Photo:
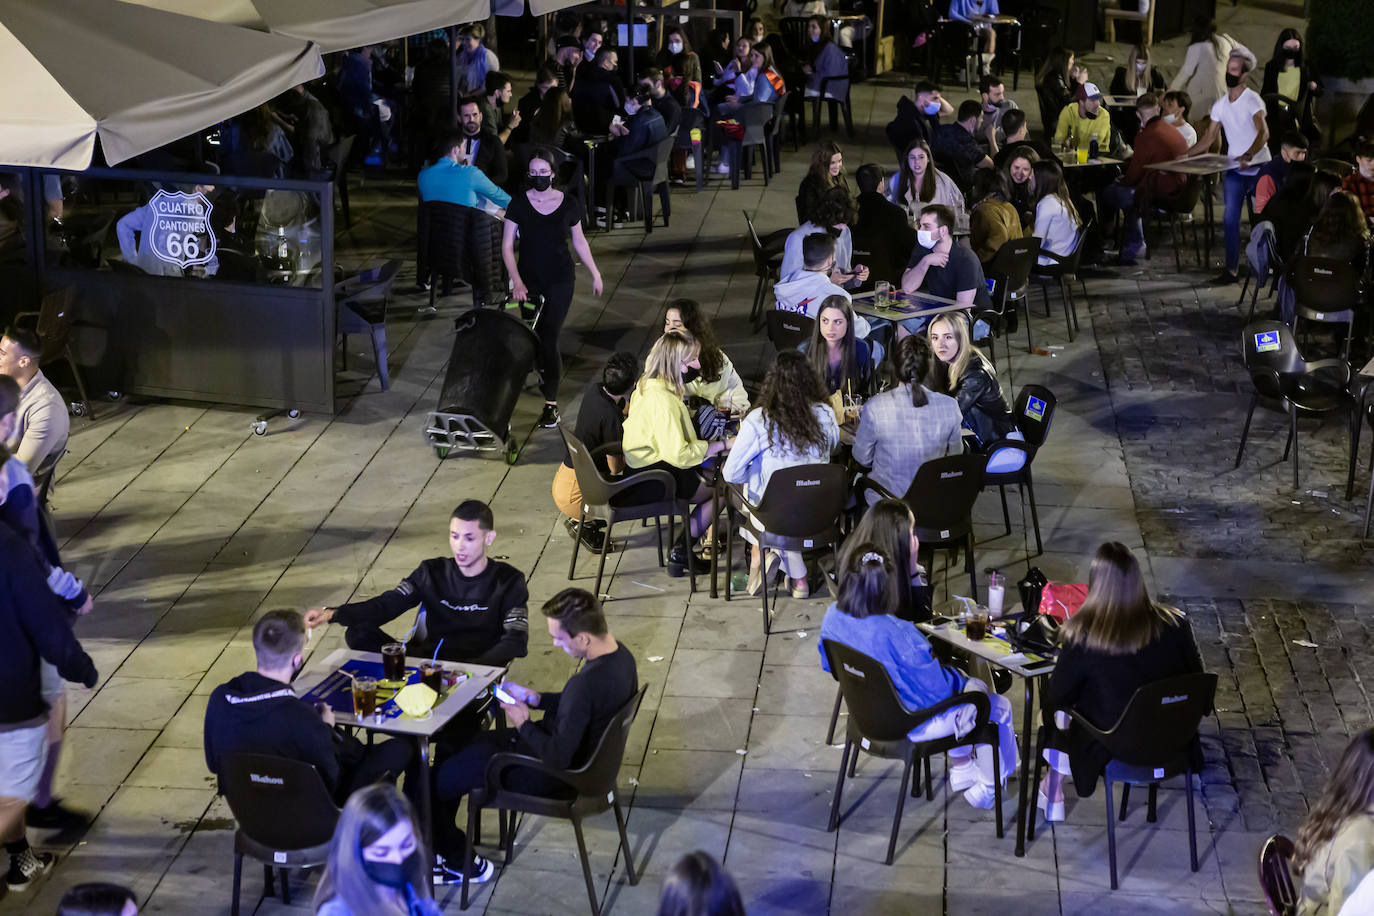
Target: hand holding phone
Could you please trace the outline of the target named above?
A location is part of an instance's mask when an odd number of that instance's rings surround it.
[[[501,685],[498,684],[493,687],[493,693],[500,702],[507,705],[514,705],[520,702]]]

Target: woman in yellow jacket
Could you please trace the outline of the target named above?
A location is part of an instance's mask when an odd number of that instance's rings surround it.
[[[622,450],[630,472],[652,469],[668,471],[676,482],[678,496],[687,498],[694,506],[689,529],[672,549],[669,565],[681,569],[693,563],[700,572],[708,569],[691,551],[692,540],[704,532],[710,524],[709,514],[711,491],[701,477],[700,466],[705,459],[728,449],[734,440],[708,442],[698,437],[690,413],[683,400],[686,387],[700,371],[699,345],[687,331],[671,331],[663,335],[653,346],[647,358],[645,368],[631,399],[623,430]]]

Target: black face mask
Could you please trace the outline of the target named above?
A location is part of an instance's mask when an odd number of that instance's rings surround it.
[[[683,385],[689,384],[700,378],[701,374],[699,369],[696,367],[689,367],[683,371],[682,378]]]
[[[1286,58],[1291,61],[1296,62],[1301,59],[1301,49],[1284,49],[1283,53]]]
[[[529,186],[536,191],[546,191],[550,189],[552,182],[552,177],[547,175],[530,175],[528,179]]]
[[[1235,74],[1227,73],[1225,76],[1225,83],[1228,88],[1235,88],[1239,86],[1241,82],[1241,78]]]
[[[363,859],[362,864],[363,871],[370,879],[376,883],[399,890],[403,889],[409,882],[408,875],[412,873],[416,867],[419,854],[416,849],[400,863],[380,862]]]

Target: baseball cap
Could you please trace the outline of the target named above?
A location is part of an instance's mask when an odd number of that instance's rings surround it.
[[[1081,99],[1099,99],[1103,98],[1103,94],[1095,83],[1089,82],[1082,85],[1079,90]]]

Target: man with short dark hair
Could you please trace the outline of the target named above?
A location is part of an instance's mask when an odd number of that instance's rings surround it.
[[[521,114],[518,109],[507,112],[513,96],[512,81],[508,75],[499,71],[487,72],[485,80],[485,94],[482,114],[484,122],[495,132],[503,145],[509,142],[512,132],[521,122]]]
[[[1188,143],[1190,149],[1197,141],[1196,129],[1189,122],[1188,117],[1192,102],[1190,95],[1186,91],[1178,90],[1172,90],[1164,93],[1161,103],[1161,110],[1163,119],[1178,129]]]
[[[622,438],[625,404],[640,375],[638,359],[631,353],[623,351],[611,355],[599,377],[590,381],[584,390],[574,434],[591,455],[602,474],[612,477],[622,474],[625,468],[623,456],[618,449],[609,454],[604,447],[618,444]],[[552,483],[552,495],[573,537],[580,537],[587,547],[597,552],[601,551],[604,535],[604,523],[599,521],[587,522],[579,528],[577,519],[581,516],[582,495],[569,456],[565,454],[563,462],[559,465]]]
[[[1306,161],[1308,153],[1309,142],[1306,136],[1297,130],[1290,130],[1283,133],[1280,140],[1280,156],[1269,161],[1261,167],[1254,194],[1254,211],[1261,214],[1271,197],[1285,184],[1292,163]]]
[[[440,201],[485,210],[489,205],[504,210],[510,203],[511,196],[468,159],[468,135],[461,131],[449,131],[440,137],[439,146],[441,154],[435,163],[422,169],[417,177],[417,188],[421,201]]]
[[[398,641],[380,628],[417,604],[422,608],[413,638],[406,640],[410,656],[434,655],[446,660],[501,667],[528,653],[528,594],[524,575],[509,564],[488,558],[487,551],[496,538],[493,513],[485,503],[471,498],[456,506],[449,523],[450,556],[426,560],[392,590],[372,598],[331,608],[312,608],[305,614],[305,624],[312,629],[333,622],[346,626],[345,639],[349,649],[379,653],[384,644]]]
[[[435,847],[441,861],[436,870],[436,883],[460,883],[462,874],[447,863],[461,862],[465,836],[454,821],[460,799],[474,788],[483,787],[488,763],[496,753],[507,752],[530,755],[561,771],[585,765],[616,714],[633,698],[638,688],[636,661],[628,648],[618,642],[610,631],[601,604],[588,590],[567,587],[543,605],[548,631],[554,645],[582,664],[559,692],[540,693],[509,680],[500,686],[516,703],[501,703],[510,727],[479,733],[473,741],[436,769],[436,799]],[[518,791],[541,796],[568,790],[565,784],[530,769],[511,771],[507,784]],[[473,874],[485,873],[490,866],[477,856]],[[531,720],[532,709],[545,713],[540,721]]]
[[[989,73],[982,76],[979,81],[980,101],[980,115],[974,134],[979,143],[987,147],[990,154],[994,155],[1003,142],[1004,134],[1003,120],[1006,114],[1015,110],[1019,110],[1016,102],[1006,96],[1004,84],[1001,77]]]
[[[21,391],[16,424],[12,432],[1,444],[24,463],[35,477],[40,478],[51,472],[65,450],[70,427],[66,404],[61,395],[39,368],[41,344],[36,334],[28,329],[10,328],[0,339],[0,374],[11,377],[19,384]]]
[[[670,136],[675,134],[681,121],[681,106],[665,88],[663,71],[657,68],[649,68],[640,72],[638,81],[639,95],[649,97],[649,106],[659,113],[665,123],[666,133]]]
[[[1355,150],[1357,169],[1342,179],[1341,189],[1353,194],[1358,200],[1367,219],[1374,219],[1374,140],[1365,139],[1358,143]]]
[[[589,134],[604,135],[612,132],[612,121],[626,100],[617,74],[618,53],[614,48],[604,47],[597,54],[594,65],[582,69],[570,94],[572,102],[574,122],[579,129]]]
[[[1161,117],[1158,96],[1148,92],[1137,98],[1136,109],[1143,127],[1136,135],[1133,153],[1122,176],[1099,193],[1102,221],[1110,223],[1117,209],[1123,213],[1124,235],[1118,262],[1124,266],[1134,266],[1146,251],[1141,213],[1155,199],[1170,197],[1182,190],[1187,180],[1183,175],[1147,168],[1152,165],[1176,159],[1186,153],[1187,143],[1177,129]]]
[[[981,263],[971,248],[953,243],[954,213],[944,205],[927,205],[919,218],[916,243],[901,282],[902,290],[909,294],[924,292],[971,307],[988,308],[991,304]],[[912,318],[899,323],[899,337],[919,332],[929,320],[925,318]]]
[[[504,185],[508,175],[507,153],[495,131],[484,126],[480,99],[470,98],[461,101],[459,105],[459,117],[462,139],[458,161],[475,166],[497,185]],[[446,154],[448,150],[443,150],[440,154]]]
[[[923,80],[915,85],[915,100],[903,95],[898,101],[896,118],[886,126],[886,135],[900,157],[913,140],[922,139],[931,144],[941,116],[955,113],[953,106],[943,98],[941,88],[933,83]]]
[[[570,93],[575,85],[579,65],[583,59],[583,48],[577,38],[571,35],[562,35],[556,41],[556,51],[550,62],[557,72],[557,85]]]
[[[915,243],[915,234],[904,209],[888,200],[885,193],[887,180],[882,167],[869,163],[860,166],[854,177],[859,192],[857,200],[857,216],[852,231],[853,252],[856,259],[860,258],[870,267],[870,280],[881,280],[897,286],[909,255]]]
[[[335,732],[333,708],[322,703],[316,708],[297,696],[290,685],[303,664],[302,656],[307,640],[306,625],[299,611],[274,609],[256,621],[251,634],[257,669],[240,675],[214,689],[206,705],[203,746],[208,769],[222,779],[226,758],[236,754],[260,754],[304,762],[315,766],[336,801],[342,804],[355,789],[406,773],[405,790],[413,799],[418,791],[419,767],[409,768],[414,758],[413,746],[403,738],[390,739],[367,748],[355,738]]]
[[[832,281],[831,274],[835,267],[835,238],[829,232],[817,231],[802,238],[802,268],[785,276],[774,287],[777,308],[803,314],[816,319],[822,302],[830,296],[841,296],[848,302],[851,298],[850,293]],[[855,335],[865,339],[872,328],[865,316],[855,315]]]
[[[966,194],[970,187],[975,168],[992,168],[992,161],[979,145],[974,136],[975,127],[979,119],[981,110],[979,103],[973,100],[967,100],[960,104],[955,122],[941,125],[936,131],[931,148],[937,164],[952,170],[956,182]]]

